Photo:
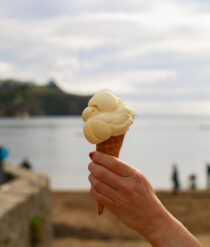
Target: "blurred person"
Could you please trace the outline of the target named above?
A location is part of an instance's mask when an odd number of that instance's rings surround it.
[[[197,175],[193,174],[189,176],[190,185],[190,189],[192,190],[196,190],[197,186],[196,185],[196,176]]]
[[[173,185],[173,194],[177,194],[179,192],[180,186],[179,180],[178,169],[176,164],[174,164],[172,170],[172,177],[171,177]]]
[[[20,163],[20,167],[26,169],[31,170],[32,168],[32,166],[30,162],[26,159],[25,159]]]
[[[207,189],[210,189],[210,164],[208,164],[206,165],[207,171]]]
[[[116,158],[115,157],[98,152],[91,152],[89,155],[92,160],[89,164],[88,168],[90,172],[89,179],[91,186],[90,193],[98,200],[100,204],[104,205],[124,223],[142,235],[151,243],[153,247],[202,247],[198,240],[174,217],[170,214],[158,199],[151,185],[141,172]]]

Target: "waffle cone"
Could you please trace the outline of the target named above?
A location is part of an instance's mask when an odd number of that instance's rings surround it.
[[[107,140],[103,142],[96,145],[96,151],[98,151],[106,154],[111,155],[118,158],[122,145],[124,138],[125,135],[121,135],[117,136],[113,136],[111,137]],[[104,209],[104,205],[98,203],[98,215],[100,215],[102,214]]]
[[[103,142],[96,145],[96,151],[97,151],[114,156],[115,157],[119,157],[120,149],[121,149],[124,138],[125,135],[120,135],[118,136],[113,136],[111,137],[107,140]]]

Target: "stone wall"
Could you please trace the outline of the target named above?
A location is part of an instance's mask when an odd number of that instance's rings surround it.
[[[0,186],[0,247],[47,247],[51,245],[52,233],[50,220],[51,216],[51,200],[48,180],[46,176],[21,168],[13,167],[6,164],[5,169],[8,174],[15,178]]]

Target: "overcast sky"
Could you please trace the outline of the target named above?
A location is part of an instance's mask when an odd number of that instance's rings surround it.
[[[51,78],[55,79],[61,88],[70,92],[88,94],[104,89],[108,89],[120,96],[134,107],[138,113],[199,114],[210,114],[210,1],[206,0],[85,0],[9,0],[5,1],[0,0],[0,78],[14,78],[34,81],[40,84],[46,83]]]

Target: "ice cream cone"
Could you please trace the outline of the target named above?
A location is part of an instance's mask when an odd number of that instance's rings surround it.
[[[135,117],[135,112],[124,103],[120,98],[109,92],[105,91],[100,91],[91,97],[86,108],[82,111],[82,118],[84,122],[83,131],[85,138],[91,143],[96,145],[96,150],[103,153],[111,155],[115,157],[119,157],[120,150],[123,142],[124,137],[133,121]],[[103,213],[104,205],[98,204],[98,214],[100,215]]]
[[[96,145],[96,151],[98,151],[107,154],[111,155],[118,158],[122,145],[124,138],[125,135],[120,135],[118,136],[113,136],[111,137],[107,140]],[[98,215],[99,215],[103,214],[104,206],[99,203],[98,203]]]

